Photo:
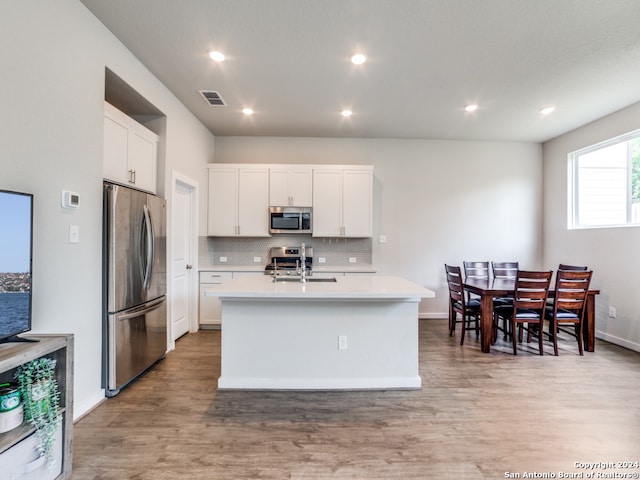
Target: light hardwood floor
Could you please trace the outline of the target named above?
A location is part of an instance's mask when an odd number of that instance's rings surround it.
[[[512,474],[553,473],[559,479],[559,472],[595,472],[575,467],[575,462],[597,462],[640,461],[640,354],[603,342],[596,342],[596,352],[579,356],[573,342],[560,341],[560,356],[553,357],[551,343],[545,345],[545,356],[536,355],[537,343],[524,347],[513,357],[510,344],[501,340],[490,354],[481,354],[475,334],[468,334],[464,347],[448,336],[446,320],[421,320],[420,325],[420,370],[424,388],[410,391],[291,392],[216,391],[216,381],[220,371],[220,331],[206,331],[186,335],[158,366],[113,399],[106,401],[74,425],[73,479],[125,479],[148,480],[177,479],[503,479]],[[615,470],[623,473],[640,473],[640,468]],[[595,469],[606,474],[615,471]]]

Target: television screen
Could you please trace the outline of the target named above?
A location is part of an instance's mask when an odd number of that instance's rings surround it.
[[[0,342],[18,340],[13,336],[31,330],[32,243],[32,218],[33,196],[29,194],[0,190]]]

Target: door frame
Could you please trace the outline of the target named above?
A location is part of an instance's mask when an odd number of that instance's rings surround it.
[[[190,320],[189,325],[189,332],[196,332],[198,328],[198,296],[199,292],[198,273],[198,223],[199,215],[198,211],[199,203],[199,182],[172,169],[169,208],[168,231],[167,240],[168,244],[167,253],[168,279],[168,309],[169,314],[167,320],[168,324],[167,333],[169,350],[175,350],[175,341],[173,337],[173,322],[171,305],[172,301],[173,266],[171,260],[173,256],[173,227],[174,223],[173,214],[174,197],[177,185],[180,184],[190,190],[191,211],[190,226],[190,249],[192,272],[188,287],[189,293],[188,307]]]

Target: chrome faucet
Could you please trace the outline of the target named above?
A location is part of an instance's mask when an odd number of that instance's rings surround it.
[[[306,283],[306,256],[305,245],[306,244],[302,243],[300,251],[300,279],[301,283]]]

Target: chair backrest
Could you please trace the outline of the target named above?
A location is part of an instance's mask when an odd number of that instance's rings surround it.
[[[593,272],[580,270],[558,270],[556,277],[554,303],[554,315],[558,309],[569,310],[576,312],[582,312],[585,304]]]
[[[464,291],[463,280],[460,267],[445,264],[445,267],[450,296],[450,300],[463,303],[464,301]]]
[[[463,263],[465,275],[465,278],[472,278],[489,279],[489,261],[484,262],[470,261],[464,261]]]
[[[546,301],[553,271],[530,271],[518,270],[516,273],[514,297],[514,309],[524,309],[537,310],[542,312],[546,305]]]
[[[564,264],[560,263],[562,264],[559,264],[558,270],[579,271],[585,271],[589,270],[587,266],[581,266]]]
[[[519,268],[519,262],[492,262],[492,269],[494,278],[515,278],[517,272]]]

